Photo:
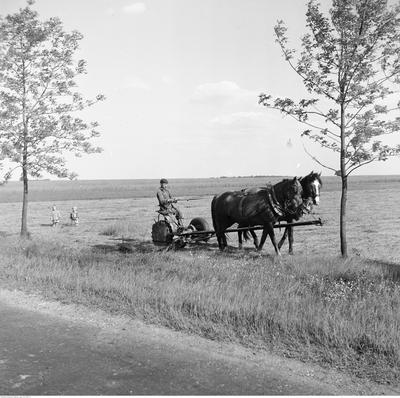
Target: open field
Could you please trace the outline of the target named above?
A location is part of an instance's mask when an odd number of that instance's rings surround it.
[[[97,244],[105,244],[108,237],[100,234],[108,229],[115,230],[116,234],[130,236],[141,242],[149,242],[151,228],[157,207],[155,192],[158,186],[158,180],[142,180],[137,185],[135,180],[127,181],[35,181],[31,183],[28,225],[33,236],[58,241],[65,241],[66,245],[86,247]],[[397,204],[400,193],[400,176],[366,177],[362,176],[351,179],[348,206],[348,240],[351,253],[367,258],[398,263],[400,254],[397,250],[400,234],[397,222],[400,218],[400,209]],[[295,231],[295,253],[307,255],[336,255],[339,251],[339,239],[338,235],[340,190],[339,181],[336,177],[325,177],[321,196],[321,205],[314,208],[314,214],[305,218],[321,217],[326,223],[323,227],[302,227]],[[281,177],[260,177],[254,178],[245,177],[238,178],[171,180],[171,192],[178,197],[187,197],[198,196],[200,200],[180,203],[187,223],[194,217],[205,217],[211,225],[210,205],[213,194],[227,190],[260,185],[268,181],[279,181]],[[19,229],[21,205],[18,201],[21,187],[18,182],[0,188],[0,231],[4,234],[17,234]],[[56,204],[63,218],[59,229],[49,228],[51,204]],[[77,229],[68,225],[68,217],[72,205],[78,206],[81,224]],[[267,242],[264,252],[272,254],[272,246]],[[230,245],[237,246],[236,236],[231,236]],[[94,197],[103,197],[108,199],[85,200]]]
[[[21,203],[1,203],[1,228],[0,279],[2,285],[42,291],[46,295],[67,301],[77,302],[131,315],[152,322],[218,339],[235,341],[248,346],[271,350],[284,355],[333,366],[359,376],[381,382],[398,383],[400,372],[400,297],[399,271],[400,255],[398,250],[400,209],[397,204],[400,193],[400,177],[359,177],[350,182],[348,217],[348,235],[350,258],[344,261],[339,258],[338,214],[339,200],[338,179],[325,178],[321,198],[321,205],[307,218],[320,217],[327,222],[323,227],[301,227],[295,230],[294,256],[287,256],[287,246],[282,249],[283,257],[279,262],[274,256],[272,245],[267,241],[262,254],[256,253],[249,241],[244,251],[237,251],[237,237],[232,235],[229,244],[233,247],[226,253],[219,253],[214,239],[208,244],[190,247],[179,252],[164,252],[152,245],[150,235],[156,207],[154,194],[158,181],[144,182],[137,195],[125,196],[136,188],[125,182],[126,190],[121,189],[121,182],[93,183],[95,194],[86,185],[86,191],[68,189],[61,183],[42,182],[35,195],[50,195],[52,201],[36,201],[29,205],[29,224],[33,239],[28,242],[17,241]],[[210,213],[211,194],[228,189],[236,189],[274,179],[261,177],[256,179],[230,179],[190,180],[185,182],[171,181],[171,190],[177,196],[199,196],[199,200],[180,204],[187,222],[193,217],[204,216],[211,224]],[[121,234],[135,239],[133,254],[123,254],[114,249]],[[49,227],[50,207],[55,199],[64,197],[56,203],[64,218],[57,228]],[[94,197],[106,186],[112,188],[110,195],[123,196],[119,199],[85,200],[81,196]],[[74,205],[78,206],[81,224],[77,227],[67,225],[69,210]],[[5,187],[12,198],[12,187]],[[140,197],[146,191],[150,197]]]

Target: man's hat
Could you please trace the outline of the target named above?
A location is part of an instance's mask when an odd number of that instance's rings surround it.
[[[164,178],[163,177],[160,181],[160,184],[165,183],[163,184],[168,184],[168,180]]]

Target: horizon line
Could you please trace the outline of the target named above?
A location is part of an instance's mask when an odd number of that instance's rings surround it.
[[[159,180],[161,178],[151,177],[131,178],[79,178],[72,180],[68,180],[67,178],[61,179],[41,178],[43,179],[31,179],[27,181],[32,182],[42,182],[46,181],[53,182],[66,182],[89,181],[120,181],[143,180]],[[263,175],[238,175],[198,177],[168,177],[168,179],[173,180],[185,180],[208,179],[215,179],[238,178],[254,178],[277,177],[293,177],[292,175],[284,174],[277,174]],[[349,178],[358,177],[383,177],[392,176],[390,177],[400,176],[400,173],[396,174],[362,174],[350,175]],[[339,176],[331,175],[321,175],[325,178],[328,177],[332,177],[339,178]],[[3,184],[4,185],[10,182],[23,182],[19,180],[10,180]]]

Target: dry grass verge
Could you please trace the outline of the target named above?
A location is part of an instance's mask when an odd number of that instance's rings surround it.
[[[199,334],[214,339],[235,341],[248,346],[270,350],[288,356],[331,366],[382,383],[398,383],[400,372],[400,294],[399,275],[396,266],[369,263],[359,258],[351,258],[346,261],[336,258],[285,257],[279,262],[270,257],[254,255],[253,251],[224,253],[202,250],[167,252],[151,251],[126,255],[115,252],[71,249],[60,245],[37,241],[27,242],[3,240],[0,249],[0,280],[3,285],[40,290],[49,296],[68,301],[82,303],[114,312],[119,312],[176,329]]]

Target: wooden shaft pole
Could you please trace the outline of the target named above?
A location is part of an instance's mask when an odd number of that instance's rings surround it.
[[[285,228],[291,226],[291,227],[300,226],[314,225],[318,225],[322,226],[323,224],[321,219],[316,220],[308,221],[289,223],[280,224],[276,224],[272,227],[277,228]],[[241,228],[229,229],[225,230],[224,233],[238,232],[241,231],[262,230],[265,228],[262,226],[255,226],[253,227],[245,227]],[[184,232],[177,234],[175,235],[177,236],[198,235],[205,234],[203,235],[211,234],[215,234],[215,230],[210,230],[206,231],[202,231]]]

